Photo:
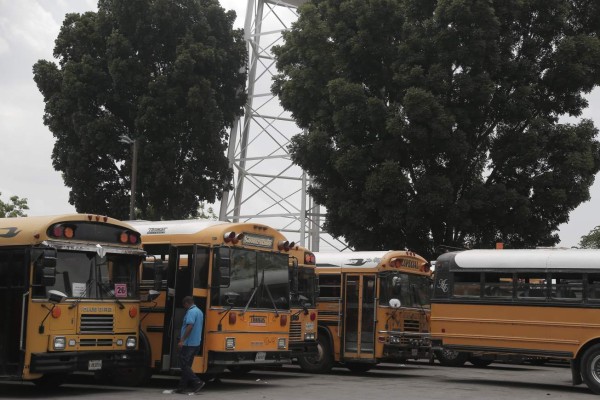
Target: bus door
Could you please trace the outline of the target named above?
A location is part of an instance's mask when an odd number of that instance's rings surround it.
[[[376,276],[373,274],[344,274],[344,330],[343,357],[346,359],[373,359],[375,346],[375,288]]]
[[[22,374],[22,356],[25,343],[24,343],[26,324],[27,298],[28,292],[26,254],[25,249],[1,249],[0,254],[0,314],[2,318],[0,325],[0,376],[5,375],[17,376]]]
[[[170,369],[179,369],[178,354],[178,342],[180,335],[181,326],[186,310],[183,306],[182,301],[184,297],[193,295],[193,272],[189,265],[192,259],[194,245],[186,247],[171,247],[169,254],[169,262],[167,282],[167,298],[165,322],[166,326],[165,334],[163,340],[163,370]]]

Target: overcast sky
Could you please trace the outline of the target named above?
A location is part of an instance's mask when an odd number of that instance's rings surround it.
[[[73,212],[74,208],[68,202],[68,190],[64,185],[60,174],[53,169],[51,158],[54,138],[42,121],[44,105],[43,100],[32,78],[32,66],[39,59],[51,60],[55,39],[66,13],[73,12],[83,12],[96,9],[96,0],[0,0],[0,190],[3,202],[13,195],[27,198],[30,208],[29,215],[43,215]],[[591,190],[591,200],[583,204],[571,214],[569,223],[560,226],[561,246],[575,246],[581,237],[600,223],[600,176],[597,180]],[[588,97],[590,105],[582,117],[594,119],[596,126],[600,126],[600,90],[596,89]],[[237,26],[242,28],[247,0],[220,0],[225,9],[235,9],[238,15]]]

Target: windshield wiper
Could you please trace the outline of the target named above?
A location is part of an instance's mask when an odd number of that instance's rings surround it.
[[[122,303],[116,296],[116,295],[105,287],[103,283],[98,282],[98,287],[99,287],[107,294],[113,298],[118,305],[121,310],[125,308],[125,307]]]

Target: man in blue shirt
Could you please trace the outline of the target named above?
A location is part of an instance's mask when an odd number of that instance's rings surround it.
[[[192,370],[193,359],[199,353],[200,349],[203,321],[204,317],[202,311],[195,305],[191,296],[187,296],[183,298],[183,305],[187,310],[183,320],[178,346],[179,350],[179,362],[181,370],[181,377],[176,393],[187,393],[187,388],[191,387],[194,393],[198,392],[203,388],[205,384]]]

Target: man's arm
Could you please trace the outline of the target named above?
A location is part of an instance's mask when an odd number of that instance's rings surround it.
[[[183,335],[180,339],[178,346],[181,347],[183,346],[185,341],[189,336],[193,328],[193,325],[191,324],[187,324]]]

